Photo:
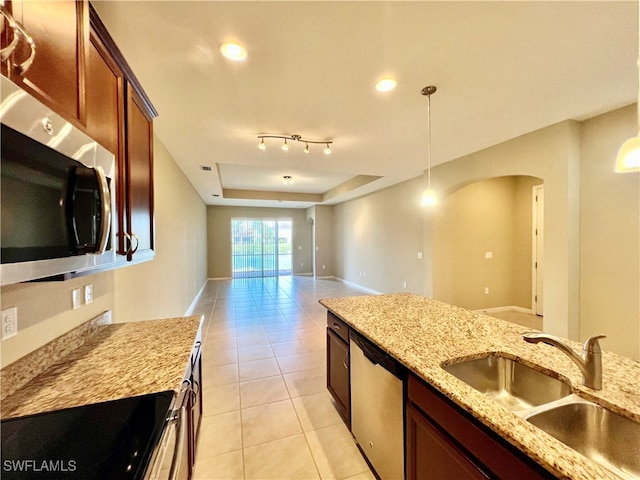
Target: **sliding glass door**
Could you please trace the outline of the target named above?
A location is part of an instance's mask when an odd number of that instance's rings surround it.
[[[292,223],[291,219],[277,220],[253,219],[231,219],[232,245],[232,276],[236,278],[257,277],[267,277],[292,274]]]

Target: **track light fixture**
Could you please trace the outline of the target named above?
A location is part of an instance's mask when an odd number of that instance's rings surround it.
[[[290,135],[278,134],[265,134],[256,136],[261,140],[258,146],[261,150],[266,150],[266,145],[264,141],[265,138],[274,138],[284,140],[284,142],[281,147],[286,152],[289,148],[288,140],[305,143],[304,153],[309,153],[310,149],[309,144],[323,144],[327,146],[323,150],[326,155],[330,155],[332,151],[330,146],[334,141],[322,140],[313,140],[305,139],[300,135],[294,134]]]

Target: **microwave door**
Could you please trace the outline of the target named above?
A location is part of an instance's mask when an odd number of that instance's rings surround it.
[[[74,254],[104,253],[107,243],[111,216],[109,188],[104,173],[99,169],[78,165],[73,165],[68,168],[64,191],[61,201],[63,208],[67,229],[69,244]]]

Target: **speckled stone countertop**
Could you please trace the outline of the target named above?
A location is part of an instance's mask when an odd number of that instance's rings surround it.
[[[3,398],[1,406],[1,415],[3,419],[162,391],[179,389],[196,339],[199,335],[202,318],[197,316],[184,317],[116,324],[99,325],[87,332],[88,338],[78,339],[78,346],[65,356],[48,365],[38,372],[22,386]],[[9,366],[15,371],[21,369],[20,360]],[[3,376],[3,389],[11,387]],[[24,365],[31,371],[35,370],[32,365]]]
[[[602,341],[603,353],[603,390],[596,391],[581,385],[581,374],[577,366],[558,349],[545,344],[528,344],[521,339],[521,334],[532,330],[515,324],[412,294],[386,294],[380,295],[321,299],[320,303],[483,423],[558,477],[579,480],[608,479],[619,478],[490,399],[442,369],[441,365],[463,360],[483,357],[490,353],[498,353],[570,382],[575,394],[640,422],[640,363],[606,351],[606,339]],[[581,344],[574,342],[567,342],[577,351],[581,351]]]

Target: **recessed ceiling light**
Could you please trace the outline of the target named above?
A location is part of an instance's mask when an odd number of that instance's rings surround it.
[[[381,92],[385,92],[393,90],[396,87],[397,83],[394,79],[389,78],[385,78],[377,82],[375,86],[376,90],[380,91]]]
[[[245,61],[247,57],[247,52],[245,48],[240,45],[236,43],[229,42],[225,42],[220,45],[220,50],[223,56],[233,61]]]

